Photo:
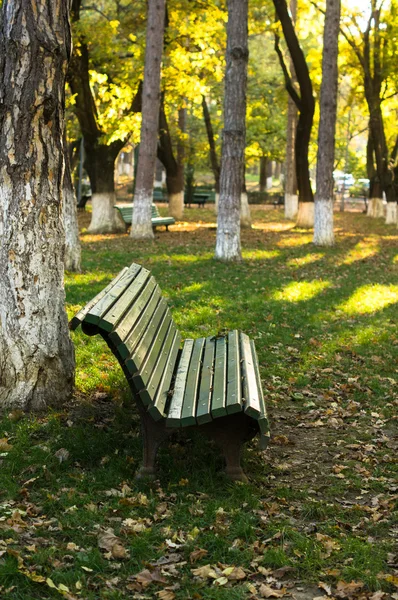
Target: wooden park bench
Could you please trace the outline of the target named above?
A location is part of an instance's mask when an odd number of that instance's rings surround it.
[[[260,432],[260,447],[266,448],[269,437],[269,429],[254,342],[246,335],[235,330],[226,335],[186,340],[181,344],[181,337],[155,279],[148,270],[134,263],[129,268],[124,268],[113,281],[72,318],[69,325],[73,331],[80,325],[86,335],[100,334],[117,358],[126,377],[140,414],[143,436],[143,465],[137,476],[153,476],[156,453],[161,442],[177,430],[196,426],[222,448],[226,461],[226,473],[234,479],[246,480],[240,465],[241,445]]]
[[[206,202],[208,202],[210,198],[210,193],[204,192],[196,192],[191,196],[193,197],[188,197],[188,196],[184,198],[184,204],[188,206],[190,208],[192,203],[194,204],[198,204],[198,207],[204,207]]]
[[[152,213],[151,220],[153,229],[159,226],[165,226],[167,231],[169,225],[175,224],[175,220],[172,216],[165,217],[161,217],[158,208],[155,204],[152,204]],[[126,204],[114,205],[121,215],[123,220],[127,226],[131,226],[132,222],[133,205],[132,203]]]

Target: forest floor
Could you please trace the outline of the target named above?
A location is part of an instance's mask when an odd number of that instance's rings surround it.
[[[313,247],[311,234],[282,219],[282,211],[253,208],[254,229],[242,231],[243,263],[223,264],[213,260],[216,222],[211,209],[186,209],[186,221],[156,235],[156,241],[138,244],[125,235],[92,236],[85,232],[90,215],[82,214],[83,273],[66,275],[67,309],[70,317],[125,266],[138,261],[153,272],[172,308],[173,315],[184,337],[207,336],[238,327],[256,340],[265,396],[271,419],[272,438],[269,450],[261,452],[254,441],[246,449],[242,461],[250,483],[232,483],[223,475],[221,455],[197,434],[179,435],[159,452],[159,479],[154,483],[137,483],[133,478],[142,458],[138,415],[131,404],[125,378],[103,341],[73,333],[77,359],[76,394],[69,406],[38,416],[27,416],[15,410],[0,422],[0,597],[8,600],[67,599],[251,600],[265,598],[375,600],[398,600],[398,478],[397,375],[398,229],[358,213],[336,214],[336,247],[329,249]]]

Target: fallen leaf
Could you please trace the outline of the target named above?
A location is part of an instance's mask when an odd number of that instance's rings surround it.
[[[260,596],[263,598],[280,598],[286,595],[287,590],[284,588],[277,590],[272,588],[268,585],[264,584],[262,584],[259,589]]]
[[[101,549],[111,553],[112,557],[116,559],[122,559],[126,558],[126,551],[121,541],[114,533],[112,529],[109,528],[105,530],[100,532],[98,536],[98,545]]]
[[[332,594],[331,586],[328,584],[324,582],[319,582],[318,585],[319,588],[324,590],[328,596],[331,596]]]
[[[229,567],[223,570],[223,574],[227,577],[229,581],[236,581],[241,580],[246,578],[246,574],[244,570],[240,567],[238,567],[232,566],[234,567]]]
[[[165,589],[155,593],[158,596],[159,600],[173,600],[175,599],[175,595],[173,591]]]
[[[199,549],[192,551],[190,554],[190,563],[193,564],[208,554],[208,551],[204,549]]]
[[[228,582],[228,578],[226,577],[220,577],[216,579],[215,579],[213,583],[215,585],[222,586],[227,584]]]
[[[10,451],[13,447],[10,443],[9,445],[7,438],[3,438],[1,439],[0,440],[0,452],[6,452]]]
[[[143,587],[147,587],[149,585],[154,582],[166,584],[167,582],[165,578],[163,577],[158,569],[151,571],[149,569],[145,569],[139,573],[135,577],[137,582],[139,582]]]
[[[218,576],[214,570],[209,564],[206,565],[195,569],[191,569],[191,572],[196,576],[204,579],[209,578],[213,579],[217,579]]]
[[[335,596],[339,598],[350,598],[364,586],[363,582],[359,581],[360,582],[351,581],[353,582],[347,583],[341,579],[337,584],[336,589]]]
[[[54,456],[58,459],[60,463],[67,461],[70,455],[69,451],[68,450],[64,448],[60,448],[57,452],[54,453]]]

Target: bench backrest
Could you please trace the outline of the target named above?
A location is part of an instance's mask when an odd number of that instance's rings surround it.
[[[180,345],[181,337],[173,320],[165,299],[161,296],[161,291],[154,278],[148,270],[133,263],[129,268],[125,268],[113,281],[71,320],[70,327],[73,331],[81,324],[84,332],[89,335],[101,334],[117,357],[134,391],[146,406],[155,401],[159,404],[159,398],[166,403],[166,398],[176,363]]]

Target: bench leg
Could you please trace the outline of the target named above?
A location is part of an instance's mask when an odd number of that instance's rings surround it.
[[[150,417],[145,414],[144,418],[141,414],[143,452],[143,464],[136,474],[136,478],[139,479],[145,478],[154,479],[155,475],[155,464],[157,452],[162,442],[170,435],[171,431],[166,430],[164,426],[161,426]]]
[[[240,443],[236,443],[236,440],[231,440],[230,442],[226,441],[223,445],[223,451],[226,462],[226,467],[225,471],[228,476],[233,480],[242,481],[247,482],[248,480],[240,464],[241,452],[242,447]]]

